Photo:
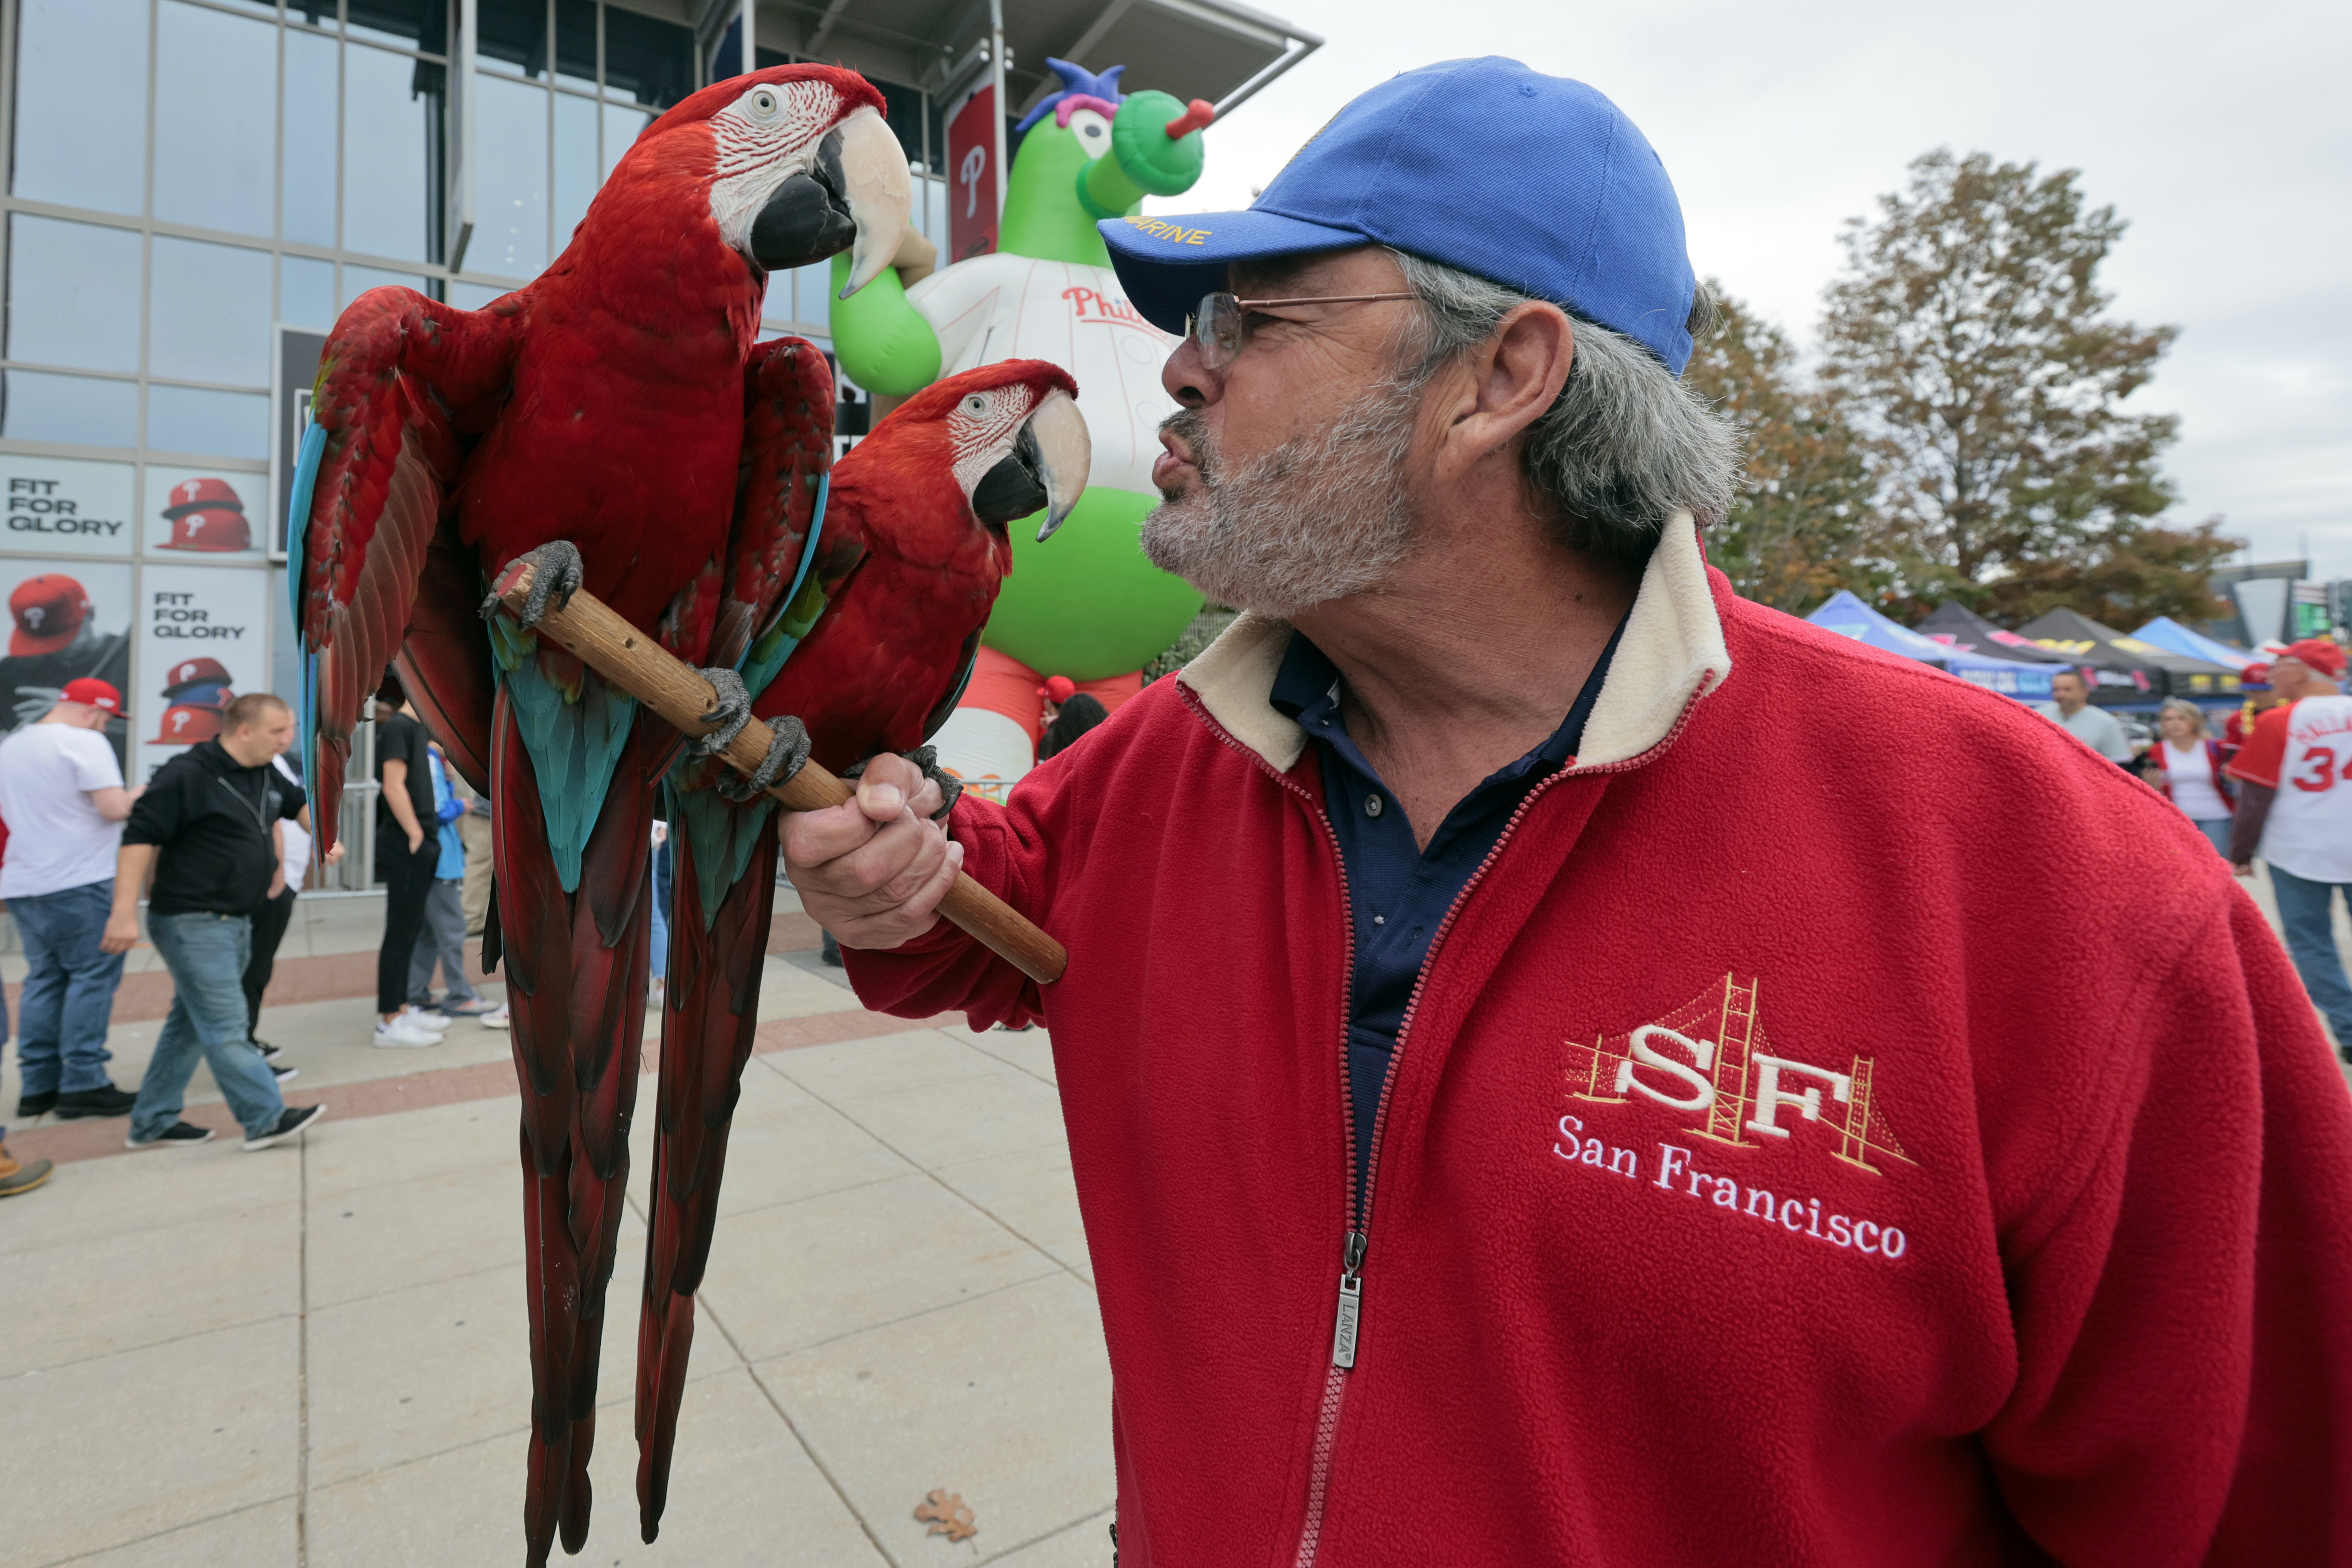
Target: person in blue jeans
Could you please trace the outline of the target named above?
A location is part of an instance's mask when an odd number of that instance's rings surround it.
[[[198,744],[163,766],[133,808],[123,835],[103,945],[109,952],[123,953],[137,942],[137,897],[152,865],[155,873],[149,910],[148,933],[174,981],[175,994],[132,1110],[128,1145],[134,1149],[187,1146],[210,1140],[212,1132],[181,1119],[184,1091],[201,1055],[246,1134],[245,1149],[257,1150],[298,1135],[324,1114],[324,1106],[286,1107],[275,1075],[249,1038],[243,977],[251,952],[251,915],[265,900],[279,868],[272,825],[299,817],[306,802],[303,790],[268,765],[291,741],[294,721],[289,706],[272,695],[254,694],[237,698],[224,711],[219,738]]]
[[[54,1112],[62,1119],[124,1115],[135,1097],[117,1088],[109,1076],[106,1043],[111,1004],[123,970],[123,957],[101,948],[123,824],[141,791],[127,789],[104,727],[122,707],[119,692],[103,681],[85,677],[69,683],[47,715],[0,741],[0,811],[15,835],[0,875],[0,897],[9,904],[29,965],[18,1011],[21,1094],[17,1114],[29,1118]]]

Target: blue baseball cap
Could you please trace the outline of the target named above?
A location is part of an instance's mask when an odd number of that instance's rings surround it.
[[[1297,153],[1248,210],[1223,214],[1116,218],[1099,223],[1120,281],[1137,309],[1162,329],[1178,333],[1204,294],[1223,289],[1228,264],[1379,243],[1553,302],[1641,342],[1678,375],[1693,350],[1686,324],[1696,288],[1677,198],[1658,156],[1633,123],[1601,93],[1580,82],[1540,74],[1512,59],[1489,57],[1444,62],[1402,73],[1352,100]]]

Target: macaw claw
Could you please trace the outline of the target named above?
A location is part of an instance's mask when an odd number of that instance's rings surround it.
[[[723,798],[743,804],[760,797],[773,786],[789,780],[805,765],[812,744],[803,722],[788,715],[772,721],[771,744],[765,758],[751,775],[740,779],[730,775],[720,779],[716,788]]]
[[[557,610],[567,605],[572,596],[584,586],[584,563],[576,547],[565,540],[554,540],[525,553],[507,569],[483,602],[479,612],[485,621],[491,619],[503,608],[503,595],[517,568],[527,563],[532,568],[531,586],[522,612],[515,618],[523,630],[533,629],[544,614],[551,598]]]
[[[701,722],[717,727],[690,744],[695,755],[708,757],[722,754],[749,723],[751,716],[751,697],[739,673],[729,667],[698,668],[696,673],[710,684],[714,692],[714,707],[700,716]]]
[[[924,777],[940,786],[942,796],[942,805],[929,819],[935,821],[945,821],[964,788],[961,779],[938,765],[936,747],[926,745],[900,755],[920,770]],[[861,777],[866,764],[860,762],[844,769],[840,776],[845,781],[853,781]]]

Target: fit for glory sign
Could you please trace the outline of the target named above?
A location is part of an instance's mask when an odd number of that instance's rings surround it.
[[[151,559],[141,573],[138,700],[141,776],[144,779],[185,747],[218,736],[220,712],[239,694],[269,690],[267,636],[268,594],[267,569],[155,563]]]
[[[132,549],[133,470],[129,465],[0,454],[0,492],[5,492],[5,509],[0,509],[0,549],[91,556],[129,556]]]

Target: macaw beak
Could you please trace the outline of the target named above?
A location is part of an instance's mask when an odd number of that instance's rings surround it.
[[[749,235],[753,261],[769,272],[812,265],[846,249],[852,250],[851,276],[843,298],[854,293],[890,263],[911,212],[911,188],[905,158],[895,137],[871,106],[861,106],[822,139],[811,171],[786,178],[758,213]]]
[[[1009,453],[986,473],[971,493],[973,511],[983,525],[1001,530],[1013,520],[1044,509],[1047,517],[1037,537],[1041,542],[1055,531],[1075,506],[1086,485],[1090,460],[1090,440],[1085,423],[1069,396],[1057,389],[1026,419]]]
[[[1055,532],[1077,503],[1087,483],[1091,456],[1090,435],[1084,418],[1070,395],[1055,388],[1032,415],[1024,433],[1033,441],[1048,499],[1047,514],[1036,538],[1040,543]]]

